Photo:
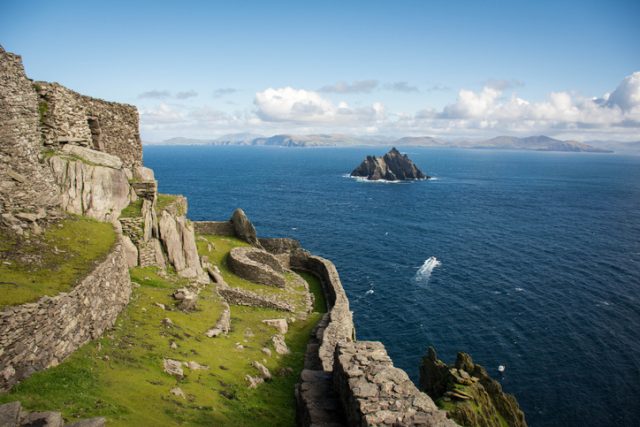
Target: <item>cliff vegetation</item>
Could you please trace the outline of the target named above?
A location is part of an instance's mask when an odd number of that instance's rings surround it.
[[[165,273],[153,267],[131,269],[131,277],[135,285],[130,303],[118,318],[115,328],[98,339],[87,344],[58,366],[35,374],[16,386],[10,393],[0,396],[0,402],[20,401],[27,409],[61,411],[67,420],[103,416],[114,426],[147,425],[165,426],[182,424],[199,425],[289,426],[295,424],[295,401],[292,391],[302,369],[305,348],[311,330],[321,316],[320,311],[325,309],[320,283],[315,276],[303,274],[316,298],[314,311],[305,318],[289,323],[286,341],[290,354],[279,355],[270,344],[275,329],[262,321],[282,317],[284,312],[254,307],[233,306],[229,336],[207,337],[204,333],[214,325],[224,309],[224,304],[211,285],[200,290],[197,307],[194,311],[180,311],[171,295],[175,290],[188,285],[188,281],[169,271]],[[245,244],[236,238],[206,236],[198,239],[201,252],[214,260],[223,260],[230,249]],[[245,376],[257,374],[253,361],[258,361],[271,372],[271,379],[255,388],[249,388]],[[185,363],[181,367],[182,375],[171,375],[163,370],[163,361],[169,359]],[[223,267],[221,271],[225,281],[234,285],[252,287],[258,285],[246,283]]]

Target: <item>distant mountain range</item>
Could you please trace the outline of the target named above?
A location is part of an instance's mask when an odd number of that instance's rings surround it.
[[[444,147],[475,149],[499,149],[545,151],[609,153],[614,152],[640,154],[640,142],[597,141],[586,143],[569,140],[565,141],[552,138],[544,135],[524,137],[500,136],[485,140],[445,140],[428,136],[395,138],[380,136],[358,136],[338,134],[317,134],[305,135],[281,134],[268,137],[247,133],[225,135],[215,139],[194,139],[178,137],[169,139],[152,145],[221,145],[254,146],[307,147],[377,146],[383,146],[392,145],[397,146]]]

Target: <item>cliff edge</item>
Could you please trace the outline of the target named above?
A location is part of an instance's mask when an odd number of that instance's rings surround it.
[[[441,408],[447,411],[450,417],[462,426],[471,427],[527,427],[525,417],[514,396],[504,393],[499,382],[491,378],[482,366],[474,363],[472,359],[468,354],[459,352],[454,366],[449,366],[439,359],[434,348],[430,347],[420,366],[420,386],[437,404]]]

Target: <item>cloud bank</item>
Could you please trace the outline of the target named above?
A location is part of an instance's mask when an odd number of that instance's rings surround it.
[[[256,92],[251,106],[232,112],[217,110],[207,106],[193,107],[162,102],[157,107],[141,110],[142,129],[156,133],[182,130],[188,135],[193,130],[210,135],[231,132],[337,132],[361,134],[375,132],[398,135],[471,136],[494,136],[500,134],[547,134],[553,136],[582,139],[601,138],[628,140],[637,139],[640,132],[640,71],[626,77],[609,93],[594,97],[588,97],[569,91],[550,92],[544,100],[530,101],[519,96],[515,91],[524,84],[516,80],[489,81],[479,90],[459,89],[456,99],[440,108],[427,107],[414,112],[388,111],[382,101],[350,104],[338,98],[345,94],[369,93],[381,85],[375,80],[366,80],[350,83],[339,83],[316,91],[291,87],[269,88]],[[385,89],[403,92],[415,92],[419,89],[404,82],[398,82],[381,86]],[[171,95],[162,91],[153,91],[145,96],[164,100]],[[236,89],[219,89],[221,94],[234,93]],[[423,95],[427,104],[431,89],[427,89]],[[386,92],[377,92],[381,97]]]

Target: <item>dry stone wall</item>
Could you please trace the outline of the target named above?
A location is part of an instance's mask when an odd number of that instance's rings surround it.
[[[42,147],[39,129],[38,97],[30,80],[26,77],[20,56],[7,52],[0,45],[0,221],[0,225],[12,228],[21,235],[30,222],[40,221],[46,218],[51,210],[58,206],[58,189],[48,167],[41,160],[41,151]],[[26,221],[15,214],[25,214],[36,215],[32,221]]]
[[[431,398],[419,391],[404,371],[395,367],[383,344],[379,342],[339,342],[336,347],[333,376],[334,384],[346,413],[349,426],[413,426],[436,427],[456,427],[456,423],[446,418],[446,412],[439,410]]]
[[[119,157],[128,168],[142,163],[142,147],[138,127],[139,122],[137,110],[134,106],[118,103],[104,101],[79,94],[56,83],[37,82],[34,84],[39,97],[42,127],[43,143],[52,148],[58,148],[65,144],[81,145]]]
[[[263,250],[252,247],[236,247],[231,250],[228,257],[228,264],[230,269],[239,276],[250,281],[280,288],[284,288],[286,283],[283,273],[284,273],[283,267],[275,256]]]
[[[5,308],[0,315],[0,390],[7,390],[17,382],[40,370],[56,365],[89,340],[99,337],[105,330],[113,325],[117,316],[129,301],[131,286],[127,265],[123,252],[122,243],[118,241],[109,254],[94,270],[70,291],[51,297],[45,296],[36,302]]]
[[[228,236],[235,236],[235,230],[232,221],[195,221],[194,225],[196,233],[205,235]]]

